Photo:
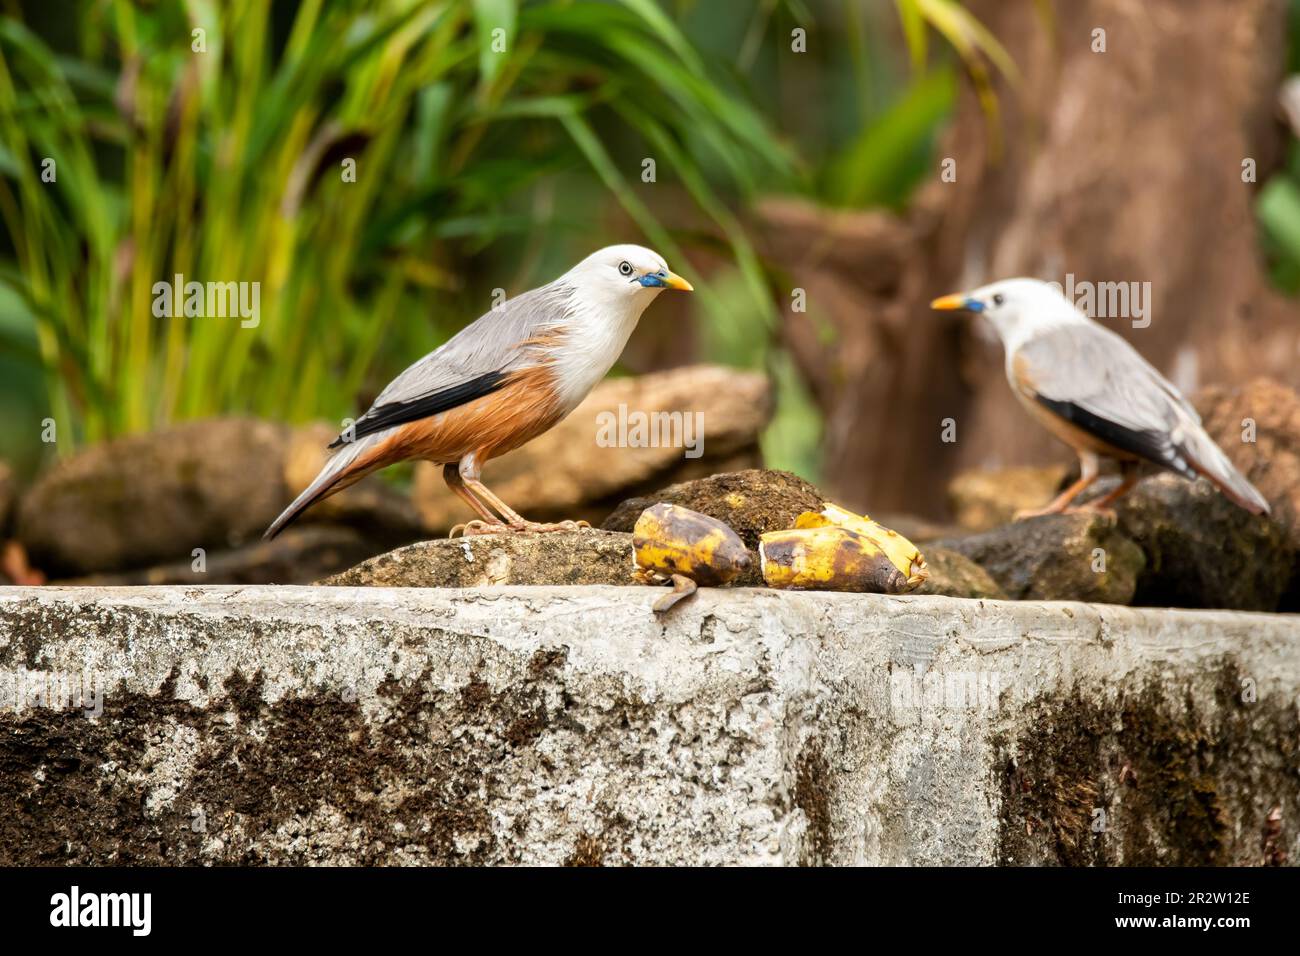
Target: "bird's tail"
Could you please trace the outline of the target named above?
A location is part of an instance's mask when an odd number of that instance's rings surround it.
[[[1267,500],[1233,465],[1226,455],[1201,427],[1188,428],[1187,438],[1180,449],[1194,471],[1208,479],[1230,500],[1253,514],[1269,514],[1270,510]]]
[[[266,540],[272,539],[309,507],[351,485],[374,469],[365,454],[373,443],[371,435],[342,446],[325,464],[317,476],[275,520],[262,536]]]

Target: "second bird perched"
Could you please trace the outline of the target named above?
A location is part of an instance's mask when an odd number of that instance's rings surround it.
[[[330,445],[337,450],[314,480],[268,528],[266,538],[273,537],[307,508],[387,465],[412,458],[443,464],[446,483],[479,516],[464,527],[465,533],[556,530],[575,527],[574,523],[542,524],[526,520],[493,493],[479,480],[482,464],[539,436],[572,412],[615,363],[645,308],[665,289],[691,291],[693,286],[669,270],[660,255],[637,245],[615,245],[596,251],[553,282],[505,301],[401,373],[379,395],[369,410]]]
[[[1004,344],[1007,378],[1018,399],[1038,421],[1078,452],[1082,476],[1039,514],[1058,513],[1069,509],[1073,499],[1099,478],[1102,458],[1120,462],[1124,479],[1116,489],[1086,507],[1104,508],[1136,483],[1138,465],[1148,462],[1192,480],[1203,475],[1231,500],[1253,514],[1268,513],[1268,504],[1256,488],[1238,472],[1202,427],[1200,417],[1177,389],[1120,336],[1091,319],[1050,284],[1032,279],[1009,279],[966,293],[935,299],[931,308],[980,314],[989,320]]]

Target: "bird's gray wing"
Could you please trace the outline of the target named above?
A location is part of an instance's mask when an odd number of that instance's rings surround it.
[[[383,389],[368,411],[355,421],[350,436],[339,435],[331,447],[445,411],[501,389],[513,373],[539,362],[538,352],[527,344],[548,331],[562,326],[571,302],[572,288],[557,281],[508,300],[476,320],[438,348],[416,361]]]
[[[1011,369],[1017,385],[1032,398],[1075,425],[1124,451],[1164,466],[1192,480],[1203,475],[1240,506],[1256,514],[1269,512],[1268,501],[1236,468],[1201,425],[1200,417],[1174,386],[1121,337],[1100,325],[1082,323],[1055,329],[1033,337],[1012,356]]]
[[[1098,325],[1081,323],[1053,328],[1031,338],[1013,356],[1012,369],[1017,385],[1034,399],[1073,424],[1120,449],[1186,473],[1190,471],[1179,448],[1187,432],[1200,430],[1200,418],[1176,388],[1120,336]]]

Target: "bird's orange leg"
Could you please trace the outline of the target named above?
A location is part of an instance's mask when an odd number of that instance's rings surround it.
[[[520,532],[539,532],[572,531],[591,526],[585,520],[550,523],[533,522],[524,518],[486,487],[479,478],[480,470],[476,455],[472,454],[461,460],[458,471],[458,476],[470,493],[498,512],[504,519],[509,530]],[[491,533],[507,529],[499,527],[493,527],[489,530],[470,531],[467,526],[465,533]]]
[[[1069,504],[1081,493],[1100,477],[1100,463],[1096,456],[1089,452],[1078,452],[1081,466],[1081,477],[1067,488],[1043,509],[1020,511],[1015,516],[1015,520],[1071,512],[1084,509],[1072,509]]]
[[[1083,510],[1090,510],[1114,516],[1114,512],[1108,506],[1130,490],[1138,481],[1138,467],[1136,463],[1130,462],[1123,462],[1121,466],[1122,481],[1119,485],[1102,497],[1083,506]]]
[[[469,491],[461,477],[457,463],[446,463],[444,467],[444,479],[449,488],[478,514],[480,518],[453,527],[449,533],[449,538],[455,536],[458,530],[463,536],[500,532],[506,530],[506,524],[484,504]]]

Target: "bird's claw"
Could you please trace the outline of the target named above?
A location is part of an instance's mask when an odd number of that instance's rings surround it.
[[[553,523],[535,522],[525,520],[511,525],[511,530],[527,533],[545,533],[566,531],[570,532],[592,527],[586,520],[567,520]]]
[[[500,523],[491,523],[477,518],[468,522],[454,526],[450,531],[448,537],[453,539],[460,532],[462,538],[466,537],[501,533],[510,529],[505,525]]]
[[[1095,504],[1091,504],[1075,509],[1075,513],[1081,513],[1095,515],[1100,517],[1110,524],[1116,524],[1118,521],[1118,512],[1114,509],[1105,505]]]
[[[1024,509],[1016,511],[1013,516],[1013,521],[1021,521],[1029,519],[1062,513],[1064,509],[1054,509],[1049,507],[1038,509]]]

